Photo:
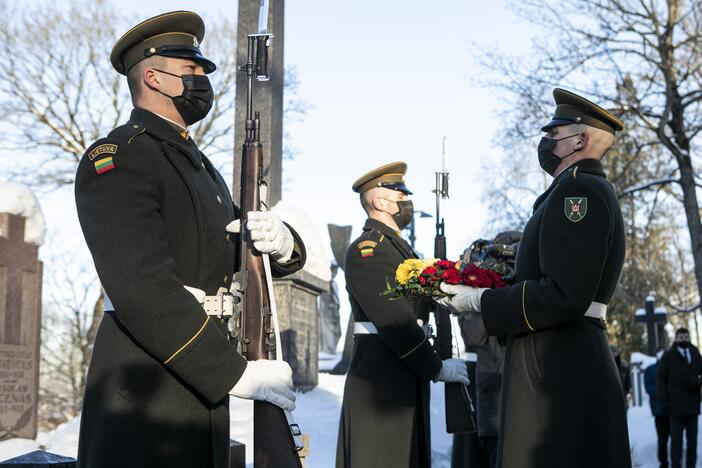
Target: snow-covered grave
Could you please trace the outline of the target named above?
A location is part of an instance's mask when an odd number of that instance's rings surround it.
[[[25,227],[24,239],[26,243],[40,246],[44,244],[46,230],[44,217],[37,198],[29,187],[23,184],[11,182],[0,182],[0,213],[8,213],[26,218]]]

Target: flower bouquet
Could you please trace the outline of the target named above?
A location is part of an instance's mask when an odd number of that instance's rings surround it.
[[[440,284],[444,282],[455,285],[464,285],[479,288],[487,288],[494,289],[504,287],[508,285],[497,271],[481,268],[472,264],[459,261],[430,259],[407,259],[397,267],[395,274],[395,286],[386,280],[386,290],[380,293],[391,300],[403,298],[440,298],[450,296],[439,288]]]

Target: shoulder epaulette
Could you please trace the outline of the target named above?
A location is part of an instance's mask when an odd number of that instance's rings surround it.
[[[136,137],[145,133],[145,129],[143,125],[137,122],[132,122],[119,126],[112,130],[108,136],[110,138],[114,138],[119,139],[124,141],[128,144],[131,144]]]

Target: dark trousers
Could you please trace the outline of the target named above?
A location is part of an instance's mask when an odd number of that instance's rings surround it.
[[[493,437],[480,437],[480,441],[483,446],[488,463],[491,468],[497,468],[497,462],[498,440],[497,436]]]
[[[686,468],[694,468],[696,465],[696,452],[698,425],[698,415],[688,415],[684,416],[670,416],[671,452],[671,464],[672,468],[681,468],[683,430],[685,432],[687,445],[686,456]]]
[[[658,458],[661,468],[668,467],[668,440],[670,436],[670,430],[669,415],[657,415],[655,418],[655,424],[658,440]]]

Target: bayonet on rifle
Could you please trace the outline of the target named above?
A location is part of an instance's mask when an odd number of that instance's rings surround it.
[[[254,247],[245,227],[247,212],[264,210],[265,201],[263,174],[263,150],[260,138],[260,123],[259,112],[254,112],[253,99],[254,81],[268,81],[268,51],[273,35],[267,32],[268,0],[260,0],[258,33],[247,35],[247,62],[238,69],[247,73],[247,98],[245,128],[245,141],[243,147],[241,175],[241,264],[236,279],[243,297],[239,320],[241,327],[238,334],[242,353],[248,360],[274,359],[281,354],[276,336],[274,299],[267,260]],[[291,419],[291,415],[273,404],[262,401],[254,401],[254,468],[303,468],[297,451],[301,449],[298,437],[300,433],[299,427]]]

